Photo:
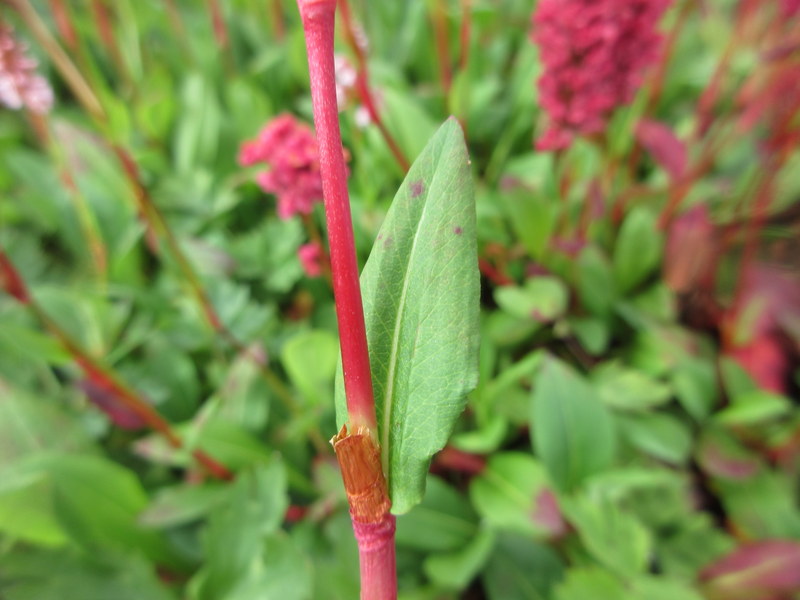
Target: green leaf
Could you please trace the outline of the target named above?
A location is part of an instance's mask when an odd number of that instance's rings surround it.
[[[513,316],[523,319],[529,319],[535,322],[548,322],[560,317],[566,309],[568,300],[568,293],[565,285],[558,278],[546,276],[540,276],[526,280],[524,287],[510,286],[505,286],[497,288],[494,295],[497,303],[504,311]]]
[[[266,538],[278,530],[288,505],[286,472],[281,461],[276,456],[268,464],[256,466],[239,474],[236,481],[228,490],[228,498],[216,508],[210,517],[204,535],[205,563],[193,582],[197,589],[196,598],[202,600],[225,598],[250,575],[259,573],[253,567],[262,562],[262,553]]]
[[[428,490],[422,502],[397,520],[396,540],[398,547],[416,549],[426,551],[451,552],[461,548],[473,538],[477,530],[477,516],[471,506],[461,494],[437,477],[429,476],[427,482]]]
[[[606,317],[610,314],[617,299],[616,286],[612,275],[611,266],[605,255],[595,246],[587,246],[581,253],[577,262],[577,286],[583,305],[593,314],[599,317]]]
[[[625,293],[630,291],[645,280],[655,269],[658,265],[661,257],[662,247],[662,237],[658,230],[655,219],[651,213],[643,208],[635,208],[627,216],[620,230],[614,251],[613,260],[613,268],[615,279],[621,292]]]
[[[30,519],[53,517],[70,541],[90,552],[121,551],[140,551],[151,559],[175,566],[176,559],[158,532],[147,530],[138,523],[138,516],[147,504],[147,496],[135,475],[123,467],[106,459],[91,456],[47,453],[32,456],[26,464],[27,470],[38,478],[32,484],[39,497],[26,508]],[[15,516],[4,512],[9,508],[0,503],[0,522]],[[17,513],[18,520],[26,513]]]
[[[539,260],[547,247],[556,219],[558,204],[541,192],[532,192],[526,189],[502,194],[500,197],[514,232],[532,258]],[[541,154],[537,156],[543,160],[540,164],[544,164],[552,168],[551,155]]]
[[[439,130],[410,169],[387,215],[361,278],[368,338],[370,349],[380,439],[394,513],[404,514],[423,498],[426,471],[432,455],[444,446],[465,403],[466,394],[477,384],[479,332],[479,284],[473,187],[463,135],[455,119],[449,119]],[[340,387],[337,396],[337,420],[341,426],[347,420],[344,396]]]
[[[483,567],[493,549],[495,538],[493,533],[488,530],[481,530],[476,535],[466,546],[448,554],[435,554],[428,557],[423,564],[423,570],[432,582],[447,588],[459,590],[464,589]]]
[[[711,363],[698,357],[690,357],[692,358],[683,362],[672,372],[672,385],[678,400],[685,410],[698,422],[703,421],[711,412],[718,398],[716,371]]]
[[[763,390],[754,390],[735,397],[729,406],[715,414],[715,420],[722,424],[730,426],[746,426],[759,424],[782,417],[791,411],[792,405],[789,399],[784,396]]]
[[[62,600],[66,599],[97,600],[175,600],[173,596],[159,580],[153,565],[139,556],[102,553],[91,555],[62,551],[29,551],[15,552],[0,559],[2,597],[6,600]]]
[[[298,549],[290,538],[280,532],[266,538],[261,563],[258,568],[248,572],[232,592],[225,596],[225,600],[308,600],[312,598],[312,570],[307,558]]]
[[[615,361],[610,361],[601,364],[592,371],[591,378],[600,397],[606,405],[616,409],[639,411],[646,410],[663,404],[669,401],[671,397],[671,391],[668,386],[639,371],[627,368]]]
[[[330,401],[330,390],[336,371],[337,361],[339,354],[339,347],[336,337],[328,331],[320,330],[312,330],[299,333],[288,340],[282,349],[281,356],[283,364],[291,381],[302,394],[310,405],[319,405]]]
[[[685,463],[689,457],[692,446],[692,436],[684,423],[671,415],[663,413],[648,413],[646,414],[620,416],[622,433],[629,441],[640,450],[655,457],[670,463],[680,465]]]
[[[665,577],[647,576],[634,579],[631,583],[631,593],[634,598],[647,598],[647,600],[704,600],[704,596],[684,582],[670,579]]]
[[[64,453],[81,452],[95,452],[88,435],[79,422],[57,399],[46,399],[42,396],[34,395],[10,386],[0,379],[0,472],[17,461],[38,452],[47,450]]]
[[[186,524],[197,520],[209,513],[225,496],[226,489],[218,484],[206,483],[201,485],[195,484],[182,484],[160,489],[146,509],[139,516],[138,521],[143,525],[154,528],[167,528]]]
[[[630,513],[622,511],[615,503],[603,498],[597,499],[583,496],[566,503],[565,508],[568,518],[575,527],[585,547],[597,561],[618,574],[628,576],[645,572],[650,555],[652,543],[649,531]]]
[[[485,470],[470,483],[470,498],[477,511],[489,525],[498,529],[544,537],[549,531],[535,520],[537,498],[547,487],[549,483],[544,468],[530,455],[518,452],[508,452],[494,455],[490,459]]]
[[[607,321],[594,317],[579,318],[581,317],[573,317],[569,319],[569,325],[571,330],[583,348],[593,356],[598,356],[604,354],[608,347],[610,339],[610,329]]]
[[[570,569],[567,573],[565,580],[555,588],[554,600],[635,600],[626,590],[623,582],[607,571],[595,567]]]
[[[611,415],[599,399],[594,390],[580,375],[558,359],[549,357],[534,384],[530,417],[535,454],[541,458],[554,482],[563,490],[575,489],[587,476],[603,470],[613,463],[616,452],[616,433]]]
[[[507,534],[499,537],[493,553],[482,577],[489,600],[548,600],[551,596],[551,590],[556,582],[562,577],[563,565],[557,554],[548,547],[517,535]]]

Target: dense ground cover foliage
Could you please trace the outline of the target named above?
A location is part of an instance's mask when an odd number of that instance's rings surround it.
[[[800,222],[800,4],[791,0],[467,0],[339,1],[336,46],[337,92],[359,262],[371,257],[363,277],[375,388],[383,393],[390,352],[445,395],[422,399],[417,388],[403,389],[401,411],[414,426],[378,428],[392,448],[390,489],[396,510],[399,598],[412,599],[692,600],[800,598],[800,410],[800,276],[797,239]],[[5,0],[0,8],[0,597],[12,600],[148,600],[341,599],[358,597],[358,555],[337,463],[328,441],[342,422],[334,407],[339,349],[303,32],[295,0]],[[452,365],[472,360],[469,267],[439,277],[453,256],[476,250],[481,279],[477,377]],[[379,307],[393,288],[416,297],[415,332],[388,348]],[[425,217],[446,223],[453,243],[420,237],[435,249],[398,265],[392,253],[422,231],[412,217],[414,200],[426,201]],[[463,149],[452,114],[462,126],[471,165],[451,176],[439,170]],[[446,440],[429,468],[424,498],[414,474],[428,471],[425,456]],[[440,202],[472,191],[478,208]]]

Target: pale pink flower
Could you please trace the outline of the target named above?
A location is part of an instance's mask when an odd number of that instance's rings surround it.
[[[324,254],[321,246],[317,241],[299,246],[298,253],[298,257],[305,272],[310,277],[319,277],[322,272],[323,258]]]
[[[355,69],[347,58],[343,55],[335,53],[334,58],[337,103],[339,111],[342,112],[347,107],[348,101],[354,94],[358,75]]]
[[[36,73],[37,61],[26,54],[27,50],[26,46],[14,38],[13,32],[10,27],[0,24],[0,104],[14,110],[25,108],[37,114],[45,114],[52,108],[54,96],[48,81]]]
[[[605,128],[607,118],[614,109],[630,102],[642,82],[646,69],[659,59],[662,39],[656,28],[661,16],[672,0],[539,0],[533,19],[532,40],[538,44],[544,72],[538,82],[540,101],[548,117],[547,128],[536,144],[540,150],[566,149],[577,135],[598,133]]]

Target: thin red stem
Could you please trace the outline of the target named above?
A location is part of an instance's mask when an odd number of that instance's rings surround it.
[[[452,70],[449,47],[448,25],[446,7],[443,0],[436,0],[431,15],[432,22],[440,74],[440,78],[442,86],[446,99],[448,99],[452,83]]]
[[[306,36],[314,119],[318,139],[326,218],[327,222],[334,292],[339,330],[346,397],[350,424],[354,429],[364,425],[373,433],[377,430],[371,374],[351,216],[345,163],[339,127],[333,55],[335,0],[298,0]]]
[[[356,59],[357,77],[355,87],[360,99],[368,113],[371,121],[375,124],[385,141],[395,159],[403,171],[407,172],[410,167],[409,161],[388,129],[382,119],[371,90],[367,60],[357,32],[357,28],[351,13],[348,0],[337,0],[344,27],[345,38],[351,48]]]
[[[89,378],[113,394],[114,398],[138,416],[149,427],[163,436],[171,447],[179,449],[183,447],[183,443],[170,424],[152,405],[125,384],[110,370],[95,359],[86,351],[40,307],[30,294],[24,280],[4,252],[0,249],[0,287],[21,303],[27,306],[40,322],[61,344]],[[230,471],[202,450],[196,448],[191,455],[213,477],[226,480],[232,478]]]

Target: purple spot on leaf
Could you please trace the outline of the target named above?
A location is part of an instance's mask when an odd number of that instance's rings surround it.
[[[456,235],[460,235],[463,233],[463,229],[459,226],[458,226],[454,228],[454,232]]]
[[[387,237],[383,243],[383,247],[385,248],[389,248],[392,244],[393,242],[393,238],[391,237]]]
[[[410,184],[411,197],[414,198],[419,197],[423,193],[424,189],[424,184],[422,180],[417,180]]]

